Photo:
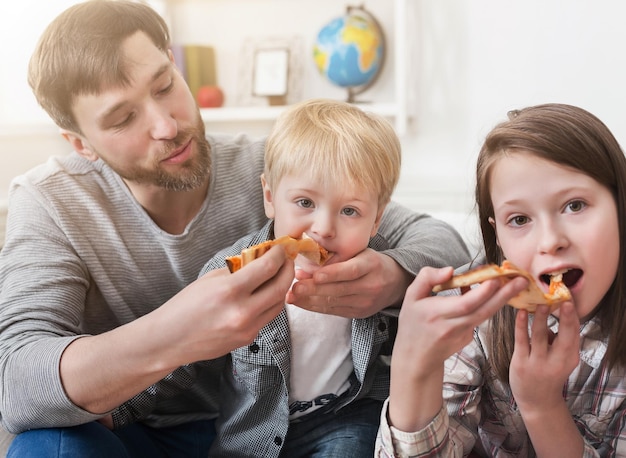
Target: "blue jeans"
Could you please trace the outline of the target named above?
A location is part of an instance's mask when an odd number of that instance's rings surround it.
[[[203,420],[166,428],[154,428],[138,423],[113,431],[97,422],[93,422],[73,427],[30,430],[17,435],[12,442],[7,454],[7,458],[27,457],[98,458],[186,458],[191,457],[206,458],[211,444],[215,436],[214,420]]]
[[[374,455],[375,442],[379,426],[382,402],[371,399],[362,399],[354,402],[336,412],[316,411],[296,421],[290,423],[285,445],[282,447],[281,457],[290,458],[330,458],[357,458],[370,457]]]

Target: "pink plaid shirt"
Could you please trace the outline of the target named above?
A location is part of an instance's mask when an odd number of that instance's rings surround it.
[[[501,457],[532,457],[536,455],[522,419],[508,385],[499,381],[487,365],[486,341],[487,323],[476,329],[473,342],[446,361],[444,384],[444,407],[423,430],[415,432],[403,432],[389,426],[387,419],[387,400],[383,409],[376,448],[375,457],[460,457],[474,453],[480,456]],[[618,367],[609,371],[603,359],[607,348],[607,340],[602,337],[598,321],[592,320],[581,326],[580,362],[569,378],[563,393],[573,417],[584,439],[585,445],[584,457],[626,457],[626,368]],[[558,332],[558,321],[552,317],[551,330]]]

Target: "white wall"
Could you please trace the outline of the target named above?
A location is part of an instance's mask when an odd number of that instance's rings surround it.
[[[395,199],[416,209],[437,213],[449,219],[469,237],[473,237],[472,203],[473,171],[475,156],[485,133],[511,109],[542,102],[562,102],[580,105],[598,115],[613,131],[620,142],[626,141],[626,126],[622,120],[626,96],[622,83],[626,78],[626,54],[622,49],[626,39],[626,29],[622,25],[626,12],[626,2],[609,0],[408,0],[410,8],[409,29],[410,68],[409,97],[414,118],[402,140],[404,150],[403,171]],[[9,178],[52,153],[66,152],[66,148],[37,106],[26,83],[25,68],[37,36],[51,18],[73,0],[22,0],[16,3],[5,0],[0,5],[0,39],[5,43],[0,71],[0,200],[5,196]],[[172,17],[174,33],[184,41],[206,42],[217,45],[219,83],[227,87],[227,103],[238,65],[235,61],[241,46],[234,37],[258,34],[263,26],[276,35],[300,31],[310,42],[312,33],[344,8],[333,0],[171,0],[177,18]],[[368,0],[365,5],[375,12],[387,30],[388,41],[393,39],[393,3],[389,0]],[[305,77],[306,95],[343,95],[314,72],[307,72]],[[375,87],[364,96],[382,100],[394,93],[389,61],[385,73]],[[49,148],[24,125],[46,125],[44,131],[54,139]],[[208,126],[220,130],[267,129],[267,124]],[[227,8],[238,4],[236,14]]]

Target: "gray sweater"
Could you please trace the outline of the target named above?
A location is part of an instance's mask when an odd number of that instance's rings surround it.
[[[66,157],[56,158],[15,179],[11,186],[5,246],[0,253],[0,414],[3,428],[15,433],[34,428],[75,425],[99,418],[74,405],[65,393],[59,375],[60,358],[67,345],[79,336],[105,332],[153,311],[198,277],[203,264],[219,250],[263,226],[266,221],[259,178],[263,167],[263,141],[238,136],[209,138],[213,159],[210,189],[201,210],[181,235],[172,235],[162,231],[139,205],[121,179],[101,161],[90,162],[73,153]],[[153,426],[176,425],[190,420],[216,417],[219,409],[216,374],[221,369],[221,360],[185,366],[147,389],[118,410],[116,426],[139,418]],[[409,271],[415,274],[423,265],[458,266],[468,261],[468,252],[459,235],[448,225],[423,214],[416,214],[396,204],[390,204],[379,230],[395,249],[387,253]]]

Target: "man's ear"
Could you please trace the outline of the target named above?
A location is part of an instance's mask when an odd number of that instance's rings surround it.
[[[261,174],[261,182],[263,190],[264,207],[266,216],[270,219],[274,218],[275,212],[273,204],[273,197],[272,192],[270,187],[265,179],[264,174]]]
[[[80,135],[72,131],[61,129],[61,134],[64,139],[68,141],[74,150],[81,156],[91,161],[96,161],[98,158],[98,156],[88,144],[84,138]]]

